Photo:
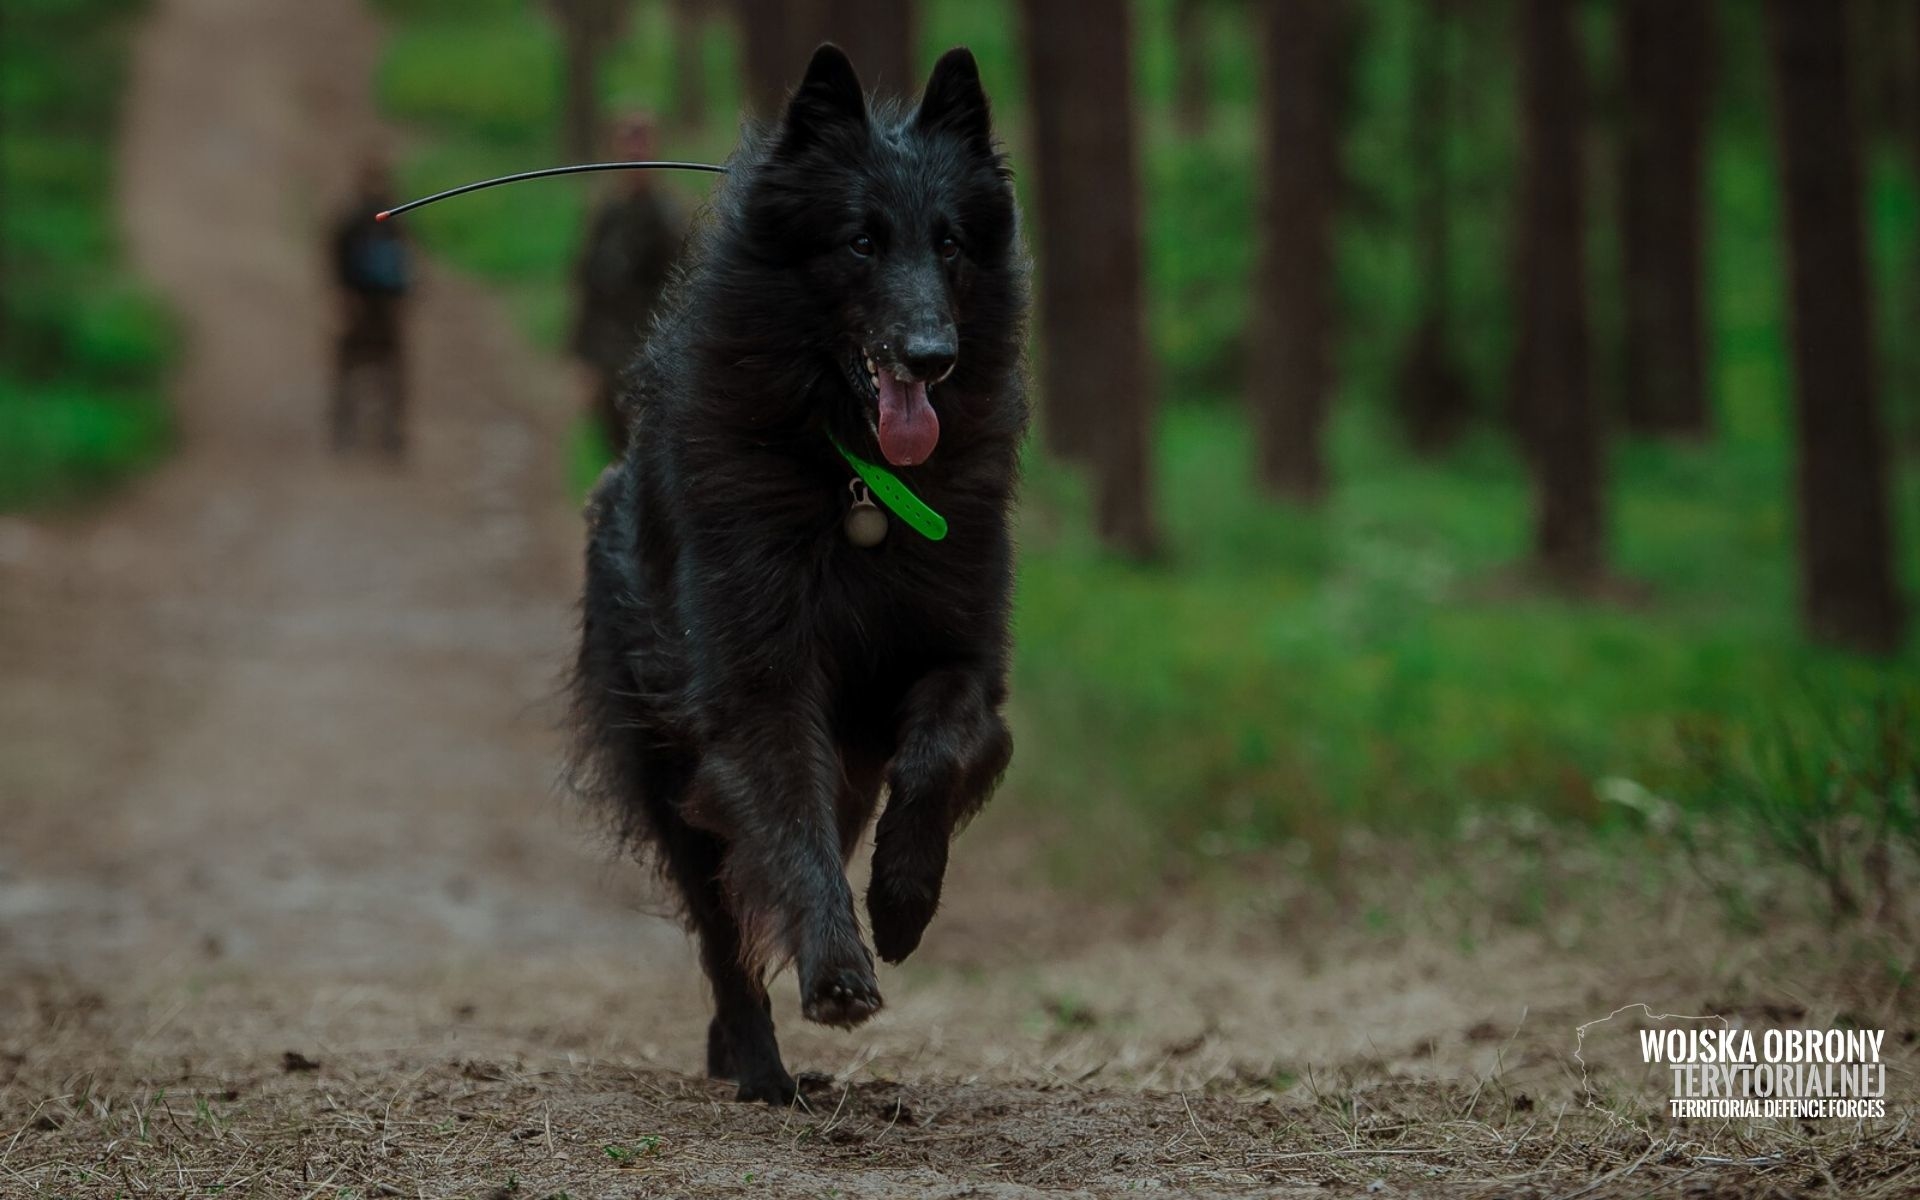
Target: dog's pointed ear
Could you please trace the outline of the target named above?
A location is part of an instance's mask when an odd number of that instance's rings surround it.
[[[825,131],[840,123],[866,124],[867,116],[865,97],[852,63],[840,48],[830,42],[821,44],[813,55],[803,79],[789,101],[782,128],[781,146],[788,151],[798,150],[812,143]]]
[[[991,150],[991,123],[989,102],[982,87],[976,61],[968,48],[958,46],[943,55],[934,68],[915,116],[915,125],[924,130],[948,129],[982,150]]]

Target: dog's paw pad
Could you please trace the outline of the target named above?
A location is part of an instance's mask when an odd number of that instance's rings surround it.
[[[883,1003],[874,981],[852,971],[843,970],[831,973],[808,989],[803,997],[802,1013],[806,1019],[817,1023],[849,1028],[859,1025],[879,1011]]]

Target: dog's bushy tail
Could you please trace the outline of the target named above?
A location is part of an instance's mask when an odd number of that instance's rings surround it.
[[[628,628],[636,598],[628,476],[621,463],[609,467],[594,488],[586,509],[588,536],[578,652],[567,680],[569,748],[564,776],[569,790],[595,811],[624,848],[644,858],[660,834],[649,801],[649,788],[650,751],[658,754],[658,733],[650,705],[630,664]]]

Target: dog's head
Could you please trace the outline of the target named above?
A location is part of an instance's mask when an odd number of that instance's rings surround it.
[[[887,461],[903,467],[924,462],[936,452],[945,397],[991,390],[1015,363],[1024,285],[1010,175],[993,141],[988,103],[971,52],[957,48],[941,58],[916,106],[868,103],[850,60],[830,43],[818,49],[773,135],[747,204],[753,241],[807,296],[821,372],[834,381],[827,421],[848,444],[874,444]]]

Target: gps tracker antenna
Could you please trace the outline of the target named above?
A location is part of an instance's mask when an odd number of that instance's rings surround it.
[[[500,185],[546,177],[605,171],[652,169],[726,173],[727,167],[713,164],[679,161],[618,161],[567,165],[524,172],[469,183],[408,202],[375,214],[375,221],[382,221],[420,207],[463,194]]]

